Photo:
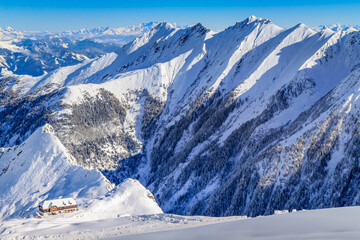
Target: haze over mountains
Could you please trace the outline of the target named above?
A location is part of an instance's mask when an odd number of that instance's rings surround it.
[[[326,28],[316,31],[301,23],[287,30],[277,26],[269,20],[252,16],[220,32],[212,31],[199,24],[181,29],[164,21],[134,40],[120,47],[92,39],[76,40],[72,47],[59,47],[67,50],[55,60],[64,59],[64,64],[48,64],[58,52],[42,55],[37,40],[29,51],[37,57],[31,58],[26,55],[22,41],[8,43],[2,54],[2,76],[0,80],[0,146],[5,148],[19,146],[38,134],[37,129],[47,124],[52,126],[54,135],[73,164],[89,170],[96,168],[112,183],[119,184],[129,177],[137,179],[152,192],[164,212],[217,216],[238,215],[254,216],[271,214],[277,209],[309,209],[360,204],[359,186],[360,176],[359,161],[360,145],[359,124],[360,32],[352,28],[333,30]],[[7,179],[14,169],[10,160],[20,162],[20,156],[1,155],[0,181]],[[59,46],[65,42],[62,37],[49,37],[45,46]],[[48,188],[29,187],[28,193],[46,196]],[[27,71],[28,61],[36,62]],[[64,197],[75,193],[64,192],[60,195]],[[76,43],[82,46],[79,54]],[[43,165],[44,171],[52,166]]]
[[[69,30],[59,32],[39,31],[18,31],[10,27],[0,28],[1,36],[0,40],[13,40],[17,38],[27,38],[54,37],[54,36],[61,37],[65,37],[69,38],[73,40],[81,40],[91,38],[100,38],[99,41],[103,38],[111,36],[117,36],[120,38],[126,36],[137,36],[149,31],[156,25],[159,23],[155,22],[149,22],[147,23],[143,23],[136,25],[125,27],[114,28],[108,27],[99,27],[91,29]]]

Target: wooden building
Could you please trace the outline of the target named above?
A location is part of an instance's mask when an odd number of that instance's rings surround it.
[[[77,211],[78,209],[76,201],[72,198],[62,198],[64,199],[60,199],[46,200],[39,204],[39,211],[44,215],[55,215],[61,213],[67,213]]]

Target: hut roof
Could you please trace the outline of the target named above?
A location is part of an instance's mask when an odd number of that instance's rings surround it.
[[[75,205],[77,204],[75,200],[72,198],[61,198],[63,199],[58,199],[46,200],[41,203],[40,202],[40,206],[44,209],[48,209],[52,206],[63,207]]]

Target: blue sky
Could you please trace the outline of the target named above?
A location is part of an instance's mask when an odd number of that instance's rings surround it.
[[[180,25],[188,25],[200,22],[207,27],[216,30],[221,30],[251,15],[268,18],[278,25],[284,27],[289,27],[301,22],[309,26],[327,25],[337,23],[355,25],[360,25],[360,0],[356,1],[347,0],[339,1],[329,0],[325,1],[305,0],[299,1],[267,0],[254,0],[242,1],[220,0],[215,1],[211,0],[183,0],[175,1],[156,0],[152,1],[138,0],[119,1],[113,0],[62,0],[57,1],[49,0],[0,0],[0,26],[9,26],[21,30],[44,30],[55,31],[104,26],[116,27],[132,25],[152,21],[162,21],[175,22]]]

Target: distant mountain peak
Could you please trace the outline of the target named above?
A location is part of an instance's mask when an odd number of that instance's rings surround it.
[[[312,28],[316,31],[320,31],[325,28],[327,28],[335,32],[340,31],[359,31],[360,29],[360,25],[345,25],[338,23],[337,24],[327,25],[320,25],[317,27]]]

